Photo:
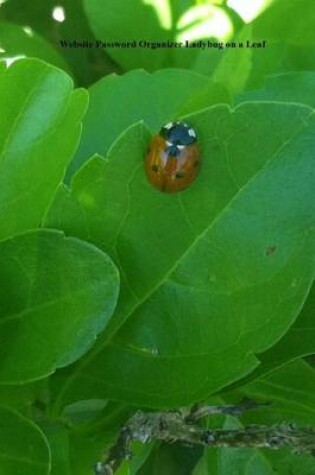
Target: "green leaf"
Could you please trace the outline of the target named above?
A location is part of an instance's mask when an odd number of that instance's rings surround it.
[[[254,52],[253,59],[252,74],[248,82],[248,87],[252,88],[262,83],[263,77],[269,74],[276,74],[281,72],[294,71],[303,71],[315,69],[315,63],[313,54],[315,42],[314,24],[315,18],[314,8],[309,0],[293,0],[289,2],[285,0],[278,0],[271,5],[266,11],[253,22],[253,37],[256,39],[267,39],[267,46],[264,52],[258,50]]]
[[[120,475],[134,475],[135,473],[138,475],[157,475],[161,474],[166,475],[191,475],[192,470],[201,454],[203,450],[199,447],[188,447],[183,444],[178,443],[176,444],[160,444],[154,447],[149,457],[139,471],[135,472],[132,471],[123,473]]]
[[[71,426],[78,425],[90,425],[98,422],[101,414],[104,409],[108,410],[108,406],[107,401],[103,400],[93,400],[81,400],[74,403],[68,406],[66,406],[63,412],[63,419],[68,421]]]
[[[289,330],[276,345],[259,355],[260,362],[261,362],[260,366],[251,373],[245,380],[245,382],[252,381],[273,370],[291,361],[304,356],[310,355],[315,353],[315,324],[314,320],[315,304],[315,286],[314,284],[301,312],[297,319]]]
[[[18,413],[4,407],[0,407],[0,470],[3,475],[13,475],[17,474],[30,475],[50,475],[50,450],[46,438],[40,429],[34,423]]]
[[[158,131],[163,124],[178,117],[183,113],[190,113],[218,103],[230,103],[230,98],[224,87],[214,83],[206,77],[193,72],[171,69],[156,72],[152,75],[140,70],[130,72],[123,76],[110,75],[104,78],[89,89],[89,108],[85,117],[81,142],[74,159],[70,166],[70,176],[92,155],[98,153],[104,156],[112,144],[123,131],[129,126],[140,120],[144,120],[152,132]]]
[[[203,156],[202,170],[196,182],[183,193],[165,194],[157,191],[147,181],[143,168],[143,160],[149,137],[141,123],[129,128],[111,149],[107,159],[93,158],[74,178],[71,190],[62,189],[47,218],[47,224],[92,242],[108,252],[121,269],[122,287],[117,310],[97,351],[84,359],[59,395],[59,404],[82,398],[111,398],[154,407],[177,406],[200,399],[247,374],[258,364],[252,353],[265,351],[282,336],[295,319],[307,295],[314,273],[314,165],[315,125],[312,110],[304,106],[273,103],[249,103],[238,107],[232,114],[226,106],[213,107],[188,118],[198,133]]]
[[[214,475],[276,475],[271,469],[263,455],[260,451],[253,448],[233,448],[229,447],[225,448],[213,448],[209,447],[204,449],[203,455],[198,462],[193,472],[193,475],[207,475],[210,473]],[[225,416],[219,428],[228,429],[238,429],[243,426],[237,419],[229,416]],[[207,417],[210,430],[213,428],[213,415]],[[222,399],[220,405],[225,404]]]
[[[1,329],[0,338],[1,358],[0,379],[1,383],[20,383],[42,378],[50,374],[57,368],[70,364],[82,355],[95,341],[97,335],[107,324],[113,312],[116,303],[118,291],[118,272],[110,259],[97,248],[73,238],[67,238],[60,232],[49,230],[40,230],[26,233],[0,243],[0,275]]]
[[[165,475],[170,475],[169,471],[162,470],[162,472],[159,472],[162,464],[156,463],[156,468],[154,462],[156,462],[158,457],[154,448],[157,443],[151,442],[143,444],[144,443],[134,442],[132,445],[132,457],[131,461],[128,460],[123,462],[117,471],[117,475],[142,475],[150,473],[151,475],[159,473],[165,473]],[[153,457],[154,461],[151,460],[151,455],[153,451]],[[142,468],[144,464],[145,468]]]
[[[250,25],[243,28],[235,40],[237,47],[235,48],[227,49],[223,55],[222,58],[214,72],[213,77],[214,80],[225,85],[232,95],[240,92],[244,89],[251,71],[252,65],[252,50],[246,47],[246,42],[252,40],[252,30]]]
[[[290,102],[299,103],[315,107],[315,73],[310,71],[305,71],[303,72],[287,73],[266,78],[264,89],[255,91],[248,91],[237,97],[237,102],[240,103],[246,101],[269,101]]]
[[[84,7],[92,30],[96,38],[104,41],[113,42],[130,42],[143,40],[146,41],[165,41],[172,39],[172,31],[164,29],[160,22],[157,10],[153,2],[140,2],[136,0],[130,0],[127,2],[123,0],[116,0],[115,5],[109,0],[84,0]],[[164,66],[171,53],[168,48],[157,49],[153,51],[149,49],[131,46],[126,48],[119,47],[107,48],[106,51],[117,63],[121,65],[127,70],[142,67],[148,70],[158,69]],[[167,3],[163,1],[164,6],[164,16],[170,17],[170,7]],[[131,19],[136,19],[136,21],[131,21]]]
[[[313,26],[315,22],[315,13],[312,2],[308,0],[292,0],[288,2],[285,0],[276,0],[255,22],[255,29],[257,37],[266,38],[269,40],[281,40],[292,43],[302,45],[315,43],[315,34]]]
[[[196,47],[186,47],[186,40],[192,43],[201,39],[227,38],[233,30],[233,25],[230,17],[225,10],[216,5],[205,2],[201,5],[193,5],[189,2],[183,2],[163,0],[146,0],[142,2],[135,0],[116,0],[114,4],[109,0],[84,0],[85,11],[91,27],[96,39],[108,44],[104,47],[100,45],[109,56],[125,70],[140,68],[151,71],[167,67],[178,67],[191,68],[199,54],[200,49]]]
[[[0,59],[4,59],[18,57],[16,56],[36,57],[54,65],[67,71],[70,71],[65,61],[55,48],[29,27],[25,26],[16,25],[12,23],[4,22],[0,22],[0,40],[1,48]]]
[[[275,472],[275,475],[286,475],[290,474],[299,475],[311,475],[314,471],[314,457],[311,455],[306,455],[292,454],[289,449],[281,451],[269,451],[265,454],[265,458],[268,462],[270,466],[272,466]]]
[[[43,421],[41,427],[45,434],[48,440],[50,446],[51,454],[51,471],[48,473],[51,475],[71,475],[70,439],[69,430],[63,425],[57,422],[51,422]]]
[[[72,405],[67,407],[58,420],[42,420],[41,426],[50,443],[52,456],[52,466],[51,475],[88,475],[92,474],[94,464],[102,459],[104,455],[116,441],[122,426],[131,415],[134,414],[134,408],[127,408],[117,404],[109,402],[105,407],[101,408],[101,401],[81,401]],[[141,464],[143,459],[150,448],[150,444],[133,444],[133,457],[131,462],[128,462],[127,467],[136,470]],[[93,405],[95,410],[94,415],[94,421],[83,420],[92,415],[89,410],[93,409]],[[81,417],[78,413],[82,410]],[[84,413],[85,410],[89,411]]]
[[[218,459],[218,468],[217,475],[224,475],[227,473],[230,475],[277,475],[268,462],[261,451],[251,448],[247,449],[247,448],[232,449],[228,447],[218,451],[219,456]],[[237,429],[243,426],[233,419],[228,417],[223,427],[226,429]]]
[[[21,385],[22,384],[3,386],[5,385],[1,386],[0,391],[0,405],[12,408],[28,416],[30,407],[35,401],[40,401],[43,394],[47,394],[47,380],[41,380]]]
[[[249,413],[244,416],[245,423],[253,423],[254,419],[258,423],[277,423],[285,421],[289,422],[293,421],[297,424],[302,426],[315,424],[315,370],[308,364],[302,360],[296,360],[273,371],[267,375],[258,377],[256,380],[240,388],[237,392],[237,394],[248,397],[256,401],[270,401],[273,405],[267,409],[262,409],[251,414]]]
[[[315,15],[312,3],[308,0],[293,0],[289,2],[285,0],[276,1],[250,24],[243,27],[239,34],[245,41],[249,40],[250,44],[266,41],[265,48],[252,48],[248,49],[238,48],[225,52],[215,74],[215,80],[219,79],[232,90],[239,93],[242,89],[253,89],[262,86],[267,75],[283,73],[290,71],[310,71],[315,69],[314,47],[315,43],[315,35],[313,26],[315,21]],[[238,36],[233,40],[238,41]]]
[[[129,464],[129,474],[132,475],[137,475],[141,469],[144,464],[145,464],[156,444],[156,442],[150,442],[145,444],[141,443],[134,443],[133,446],[133,454],[134,454],[133,458]]]
[[[62,422],[45,420],[41,424],[44,432],[49,442],[51,449],[51,470],[50,475],[91,475],[93,472],[93,467],[95,463],[100,457],[104,449],[104,441],[100,438],[85,436],[76,431],[66,427]]]
[[[73,91],[73,81],[63,72],[38,60],[27,59],[16,62],[0,76],[0,108],[3,119],[0,134],[0,240],[22,231],[39,225],[58,185],[62,180],[66,167],[76,148],[80,136],[81,126],[80,121],[87,104],[87,96],[85,91],[80,89]]]

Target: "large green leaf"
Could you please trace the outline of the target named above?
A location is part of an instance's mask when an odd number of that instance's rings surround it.
[[[78,89],[74,92],[72,80],[63,72],[38,60],[26,59],[17,62],[0,75],[0,108],[2,119],[0,134],[0,240],[22,231],[39,225],[57,187],[63,177],[65,169],[75,150],[80,136],[81,126],[80,121],[87,104],[86,91]]]
[[[204,76],[192,72],[173,69],[169,69],[150,74],[140,70],[130,72],[123,76],[110,75],[93,85],[89,90],[90,101],[88,110],[84,120],[84,124],[81,142],[74,159],[70,166],[70,174],[77,170],[81,164],[96,152],[104,156],[116,138],[129,126],[140,120],[144,120],[152,132],[159,130],[162,125],[170,120],[175,119],[183,112],[189,113],[217,103],[229,103],[230,99],[226,90],[220,85],[214,83]]]
[[[0,243],[0,303],[1,307],[0,360],[0,382],[5,383],[24,382],[40,378],[52,373],[55,369],[69,364],[81,356],[94,342],[98,333],[104,328],[112,314],[116,303],[118,291],[118,272],[109,258],[95,247],[74,238],[65,238],[62,233],[50,230],[40,230],[26,233]]]
[[[123,282],[120,301],[103,343],[79,365],[60,396],[66,400],[94,397],[108,397],[151,406],[168,406],[189,403],[203,397],[251,371],[257,362],[252,353],[265,350],[274,344],[294,321],[308,292],[314,273],[314,165],[315,125],[312,110],[304,106],[273,103],[248,103],[237,108],[233,114],[226,106],[213,107],[188,118],[199,134],[203,157],[202,171],[196,182],[184,192],[172,195],[158,192],[147,182],[143,168],[143,159],[149,138],[141,123],[129,128],[110,151],[107,161],[95,156],[74,178],[71,190],[61,189],[48,216],[47,224],[93,242],[109,253],[120,268]]]
[[[3,475],[14,475],[18,474],[29,475],[50,475],[50,451],[47,440],[41,430],[35,424],[18,413],[4,407],[0,407],[0,470]]]

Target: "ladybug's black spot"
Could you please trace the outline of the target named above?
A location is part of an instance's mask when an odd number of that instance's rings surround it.
[[[158,172],[159,168],[157,165],[152,165],[151,168],[152,171],[157,172]]]
[[[182,172],[178,172],[175,174],[175,178],[178,179],[180,179],[184,177],[186,175]]]

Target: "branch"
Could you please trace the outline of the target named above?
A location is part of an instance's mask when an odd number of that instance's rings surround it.
[[[224,414],[240,414],[246,410],[256,408],[258,404],[246,402],[239,406],[222,406],[219,412],[219,406],[206,406],[193,409],[187,413],[187,411],[161,412],[146,412],[138,411],[130,418],[121,430],[118,440],[111,449],[105,461],[97,463],[94,468],[96,475],[113,475],[124,460],[129,460],[132,456],[131,445],[134,440],[145,443],[154,439],[162,440],[167,443],[180,442],[207,447],[265,448],[275,450],[288,446],[296,453],[306,453],[315,454],[315,428],[298,428],[291,424],[282,424],[270,426],[251,425],[241,429],[226,429],[210,430],[191,423],[209,414],[216,414],[220,412]]]

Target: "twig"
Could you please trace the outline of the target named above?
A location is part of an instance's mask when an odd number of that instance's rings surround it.
[[[113,475],[119,467],[123,461],[131,459],[132,455],[130,448],[132,441],[135,440],[132,433],[129,428],[126,426],[121,429],[119,437],[117,441],[114,446],[110,449],[107,460],[105,463],[100,462],[96,463],[94,468],[95,474],[100,475]]]
[[[177,441],[195,445],[201,445],[207,447],[230,447],[265,448],[276,450],[288,445],[296,453],[308,453],[315,455],[315,428],[298,428],[291,424],[282,424],[270,426],[251,425],[241,429],[232,430],[224,429],[209,430],[192,423],[206,415],[219,413],[236,415],[240,415],[246,410],[258,407],[256,403],[246,401],[239,406],[222,406],[220,411],[218,406],[207,406],[174,412],[146,412],[138,411],[130,418],[121,430],[118,440],[111,449],[105,461],[97,463],[94,468],[96,475],[113,475],[123,461],[132,458],[131,445],[134,440],[145,443],[155,439],[170,443]]]

